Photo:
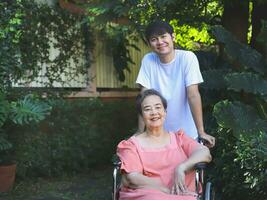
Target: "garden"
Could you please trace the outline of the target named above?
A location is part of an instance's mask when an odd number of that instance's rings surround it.
[[[262,200],[267,199],[266,187],[267,183],[267,31],[266,1],[257,0],[233,1],[219,0],[187,1],[179,0],[143,1],[103,0],[99,1],[73,0],[48,0],[44,1],[14,0],[5,0],[0,2],[0,168],[0,200],[56,200],[111,199],[112,169],[111,160],[119,141],[132,135],[137,130],[137,113],[135,109],[135,96],[114,98],[113,94],[120,94],[130,92],[137,93],[139,89],[130,87],[100,88],[96,83],[94,95],[73,97],[73,93],[79,94],[94,84],[98,74],[89,75],[96,61],[94,50],[100,39],[108,48],[108,52],[102,51],[111,58],[116,78],[121,82],[128,81],[127,73],[134,71],[131,65],[140,66],[130,53],[131,48],[140,51],[140,47],[133,42],[144,39],[142,33],[146,25],[154,19],[163,19],[169,21],[175,29],[177,47],[194,51],[198,58],[202,74],[205,81],[200,87],[203,105],[206,132],[216,137],[216,145],[211,151],[213,159],[207,170],[208,178],[216,187],[216,199],[241,199],[248,200],[257,199]],[[7,167],[9,165],[13,175],[8,175]],[[101,96],[101,92],[111,95]],[[3,179],[8,177],[12,180]]]

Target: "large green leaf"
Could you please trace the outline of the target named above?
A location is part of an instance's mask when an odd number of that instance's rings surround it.
[[[215,37],[218,43],[223,43],[225,48],[225,52],[229,60],[233,63],[239,63],[243,68],[248,69],[252,69],[257,72],[263,74],[264,74],[265,69],[264,68],[265,65],[263,56],[260,53],[253,49],[248,46],[241,43],[231,35],[231,33],[226,30],[221,26],[216,26],[212,27],[212,33]]]
[[[225,81],[224,77],[228,72],[227,70],[219,69],[217,70],[207,70],[202,72],[203,78],[205,80],[203,84],[201,85],[204,89],[208,89],[217,90],[226,89],[227,87],[226,81]]]
[[[32,95],[28,95],[22,100],[20,100],[12,103],[11,115],[10,117],[14,123],[22,125],[23,124],[28,124],[32,122],[38,122],[44,119],[46,115],[48,115],[49,114],[51,110],[51,106],[47,104],[36,99],[34,99]]]
[[[249,133],[261,131],[267,131],[267,121],[260,118],[257,113],[255,109],[252,107],[244,104],[240,102],[231,102],[227,100],[223,100],[225,101],[218,102],[214,107],[213,114],[215,117],[219,126],[223,127],[224,128],[231,129],[236,133]]]
[[[216,42],[221,43],[222,43],[226,44],[227,42],[227,41],[231,40],[229,41],[233,40],[233,35],[231,33],[221,26],[217,25],[216,25],[212,27],[211,26],[211,31],[212,35],[214,35],[216,39]]]
[[[242,90],[248,93],[258,94],[263,96],[267,97],[267,80],[265,80],[259,76],[259,75],[247,72],[244,72],[240,73],[235,73],[227,74],[225,77],[226,82],[227,80],[228,88],[233,90],[236,91],[242,91]]]

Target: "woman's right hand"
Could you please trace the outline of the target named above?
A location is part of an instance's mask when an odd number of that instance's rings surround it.
[[[182,195],[182,194],[187,192],[187,188],[185,184],[185,173],[186,171],[183,165],[181,163],[175,170],[175,175],[174,184],[171,190],[171,194],[173,194]]]

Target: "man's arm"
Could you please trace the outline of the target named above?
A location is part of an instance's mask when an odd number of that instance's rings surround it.
[[[196,84],[195,84],[187,87],[187,91],[188,99],[190,107],[195,124],[198,132],[199,136],[208,141],[209,144],[206,146],[211,147],[213,147],[215,144],[215,138],[212,136],[207,134],[204,129],[203,120],[202,106],[201,97],[198,89],[198,85]]]

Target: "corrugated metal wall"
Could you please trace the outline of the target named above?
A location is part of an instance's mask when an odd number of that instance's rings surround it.
[[[146,53],[150,50],[149,49],[144,43],[142,40],[138,40],[140,41],[135,45],[141,50],[139,51],[138,51],[133,48],[129,49],[131,57],[135,64],[130,64],[129,67],[131,71],[130,74],[126,69],[125,72],[126,78],[124,82],[119,81],[116,74],[111,55],[108,55],[108,47],[106,46],[101,42],[97,42],[95,58],[96,76],[96,87],[99,88],[120,88],[124,87],[133,88],[137,88],[137,85],[135,83],[136,77],[137,77],[140,66],[141,60],[145,53]]]

